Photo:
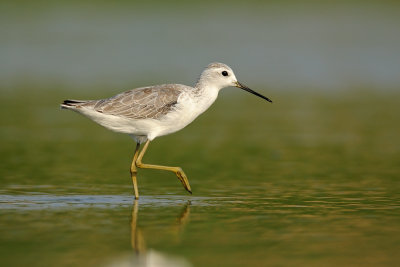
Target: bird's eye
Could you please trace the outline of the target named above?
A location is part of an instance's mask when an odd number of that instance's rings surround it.
[[[228,72],[226,71],[222,71],[221,75],[222,74],[224,76],[228,76]]]

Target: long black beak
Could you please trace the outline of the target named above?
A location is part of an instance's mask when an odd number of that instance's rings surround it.
[[[237,87],[253,94],[266,100],[267,100],[267,101],[272,103],[272,100],[256,92],[244,85],[238,82],[236,82],[236,87]]]

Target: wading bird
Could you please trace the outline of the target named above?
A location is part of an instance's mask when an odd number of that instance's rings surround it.
[[[128,134],[136,141],[136,147],[130,171],[134,189],[135,199],[139,198],[137,183],[137,168],[173,171],[188,192],[192,193],[187,177],[180,167],[174,167],[148,164],[141,162],[151,140],[160,136],[167,135],[182,129],[210,107],[217,97],[219,92],[222,88],[233,86],[242,89],[266,100],[272,103],[270,99],[252,90],[246,86],[238,82],[231,68],[223,63],[210,63],[203,71],[194,87],[178,84],[167,84],[138,88],[127,91],[106,99],[96,100],[66,100],[61,104],[61,108],[75,111],[87,117],[110,130]],[[141,143],[145,143],[141,151],[140,149]]]

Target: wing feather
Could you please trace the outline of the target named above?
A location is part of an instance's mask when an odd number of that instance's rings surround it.
[[[118,116],[121,116],[133,119],[143,119],[150,118],[157,119],[168,113],[174,106],[177,102],[178,98],[182,91],[177,85],[160,85],[158,86],[139,88],[127,91],[110,98],[96,101],[90,103],[90,106],[95,110],[102,113]]]

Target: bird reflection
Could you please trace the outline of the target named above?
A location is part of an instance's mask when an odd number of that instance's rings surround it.
[[[135,199],[132,210],[131,230],[131,245],[136,254],[144,253],[145,251],[145,245],[143,236],[141,230],[137,227],[138,209],[138,201],[136,200]]]
[[[136,199],[133,204],[132,212],[131,229],[131,243],[132,249],[136,255],[135,266],[156,266],[152,263],[156,262],[164,266],[191,266],[183,259],[174,259],[169,256],[156,251],[151,249],[148,251],[146,251],[146,245],[144,237],[142,232],[140,228],[137,224],[138,220],[139,204]],[[179,241],[184,227],[188,223],[190,215],[190,207],[191,203],[189,200],[183,207],[182,211],[178,215],[176,219],[176,223],[172,226],[170,232],[173,233],[177,240]]]
[[[182,210],[177,218],[175,226],[172,230],[176,233],[176,234],[179,239],[179,235],[183,230],[186,224],[188,223],[190,215],[190,207],[191,203],[189,200],[184,206]]]

